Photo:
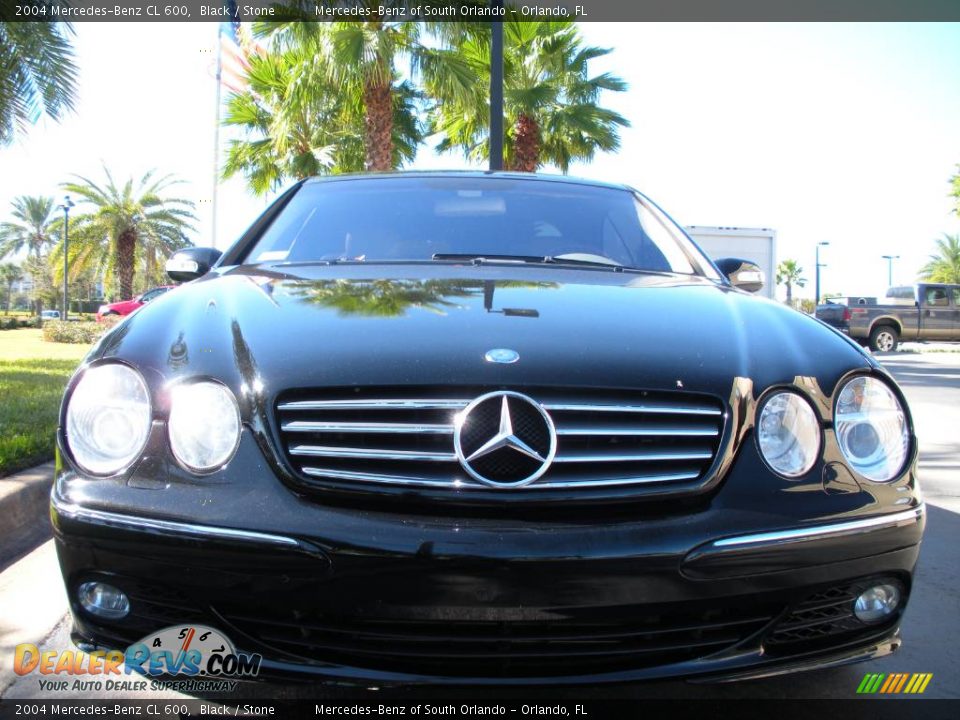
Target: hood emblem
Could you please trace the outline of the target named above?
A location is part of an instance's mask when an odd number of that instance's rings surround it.
[[[460,464],[471,477],[491,487],[506,488],[522,487],[535,481],[545,473],[554,459],[557,443],[556,432],[551,416],[536,402],[523,394],[501,390],[481,396],[472,401],[456,418],[454,434],[454,448]]]
[[[519,353],[511,349],[505,348],[495,348],[486,352],[484,357],[486,361],[501,364],[512,364],[519,360]]]

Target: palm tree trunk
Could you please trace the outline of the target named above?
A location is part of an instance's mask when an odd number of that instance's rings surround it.
[[[116,251],[116,272],[119,280],[120,290],[120,299],[126,300],[133,297],[133,284],[135,265],[135,254],[137,239],[136,230],[128,229],[121,233],[117,240]]]
[[[514,126],[514,156],[507,169],[522,172],[535,172],[539,164],[539,148],[540,142],[538,122],[529,115],[521,112]]]
[[[366,168],[370,171],[388,171],[393,169],[393,143],[392,139],[393,123],[392,89],[390,81],[369,80],[364,85],[365,121]]]
[[[144,290],[148,289],[152,284],[157,284],[156,271],[156,259],[153,252],[147,252],[144,262]]]
[[[42,298],[36,297],[33,303],[36,317],[38,320],[42,317],[43,304]],[[41,257],[41,249],[39,245],[37,245],[33,248],[36,259],[39,261]],[[35,278],[32,278],[33,293],[36,294],[38,284]]]
[[[786,284],[786,296],[787,304],[792,307],[792,283],[788,281],[784,284]]]

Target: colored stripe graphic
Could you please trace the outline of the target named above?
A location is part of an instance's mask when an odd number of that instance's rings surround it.
[[[908,674],[904,673],[901,677],[895,688],[890,691],[892,692],[899,693],[903,688],[903,687],[907,682],[909,678]]]
[[[923,694],[933,677],[932,673],[868,673],[863,678],[856,691],[859,694]]]
[[[895,673],[890,675],[889,675],[879,691],[881,693],[887,693],[895,686],[899,679],[900,675]]]

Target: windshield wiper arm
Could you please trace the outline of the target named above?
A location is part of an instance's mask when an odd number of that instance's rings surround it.
[[[599,267],[605,267],[610,269],[619,270],[625,268],[622,264],[605,256],[589,253],[568,253],[555,256],[547,256],[543,261],[548,263],[571,264]]]
[[[432,255],[432,260],[471,261],[477,264],[487,261],[492,261],[528,263],[543,263],[549,260],[543,256],[535,256],[503,254],[473,253],[436,253]]]
[[[540,264],[557,264],[580,265],[618,270],[622,270],[624,266],[608,257],[586,253],[574,253],[550,256],[473,253],[437,253],[431,256],[433,260],[470,261],[477,265],[487,261],[498,262],[510,262]]]

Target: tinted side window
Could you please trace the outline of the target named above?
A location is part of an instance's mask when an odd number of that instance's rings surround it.
[[[953,300],[953,304],[958,307],[960,307],[960,288],[953,288],[952,290]]]
[[[930,306],[941,307],[949,306],[949,303],[946,288],[940,287],[926,287],[925,294],[926,304]]]

